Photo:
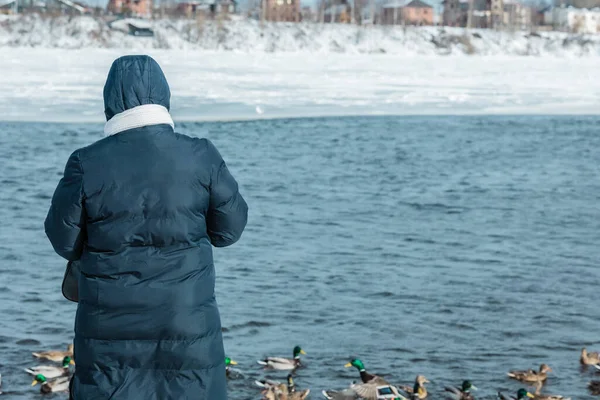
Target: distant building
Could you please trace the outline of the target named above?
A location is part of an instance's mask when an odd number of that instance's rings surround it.
[[[404,25],[433,25],[433,7],[426,3],[420,0],[413,0],[409,2],[404,2],[400,0],[393,0],[395,1],[383,5],[382,18],[382,24],[395,25],[401,24]]]
[[[301,18],[300,16],[301,21],[310,22],[316,22],[317,18],[317,15],[311,6],[303,6],[301,9]]]
[[[476,28],[499,29],[507,28],[525,30],[530,29],[534,18],[532,8],[523,4],[517,0],[471,0],[471,5],[468,0],[443,0],[443,7],[444,5],[442,20],[444,25],[449,26],[466,27],[469,19],[469,8],[472,7],[471,27]]]
[[[547,7],[538,8],[534,10],[532,10],[533,15],[532,18],[533,18],[532,25],[538,27],[546,26],[550,26],[553,24],[546,24],[546,20],[545,16],[547,12],[552,10],[553,6],[545,6]]]
[[[329,23],[351,23],[351,7],[348,3],[344,1],[345,2],[338,2],[331,4],[325,9],[324,14],[324,22]]]
[[[489,27],[497,29],[502,27],[504,23],[505,18],[504,17],[504,0],[490,0],[490,23]]]
[[[300,14],[301,7],[300,0],[261,0],[261,6],[266,8],[262,10],[265,20],[279,22],[299,22],[301,13]]]
[[[468,4],[466,1],[456,0],[442,0],[443,8],[442,21],[443,25],[452,27],[465,26],[468,9]]]
[[[545,22],[554,27],[555,29],[574,33],[596,33],[600,32],[600,9],[598,8],[590,10],[588,9],[581,9],[573,7],[556,7],[545,12]]]
[[[51,0],[46,2],[46,6],[48,10],[57,9],[63,11],[64,13],[75,14],[91,14],[92,10],[86,5],[82,3],[74,1],[68,0]]]
[[[589,9],[600,8],[600,0],[555,0],[554,5],[559,8],[564,7],[571,7],[576,8]]]
[[[18,5],[17,0],[0,0],[0,14],[14,14],[18,11],[17,10]]]
[[[511,29],[520,30],[527,30],[531,28],[533,20],[532,8],[514,0],[505,0],[504,6],[503,25]]]
[[[150,17],[152,9],[152,0],[109,0],[107,8],[108,12],[117,15],[133,16],[144,17]]]
[[[209,2],[200,2],[198,1],[177,3],[176,12],[180,15],[191,17],[202,15],[210,16],[232,14],[237,11],[237,2],[234,0],[217,0]]]

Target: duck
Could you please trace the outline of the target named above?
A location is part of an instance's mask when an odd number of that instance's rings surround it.
[[[600,381],[591,381],[588,385],[588,389],[592,395],[600,396]]]
[[[42,365],[33,367],[29,369],[24,370],[29,374],[35,376],[39,374],[43,375],[47,379],[51,379],[55,378],[69,375],[69,366],[75,364],[71,357],[67,356],[63,358],[62,367]]]
[[[292,374],[288,374],[287,379],[288,399],[291,400],[302,400],[306,398],[309,394],[310,393],[310,389],[306,389],[302,391],[298,391],[296,388],[293,378]]]
[[[274,388],[282,384],[282,382],[270,380],[255,380],[254,382],[256,386],[260,387],[260,388],[268,390],[272,388]]]
[[[271,369],[280,370],[293,370],[301,366],[300,356],[301,354],[306,355],[306,352],[299,346],[295,346],[293,350],[293,358],[291,359],[284,358],[278,357],[266,357],[265,359],[256,361],[258,364],[263,365],[267,368]]]
[[[355,400],[359,399],[359,398],[355,391],[349,388],[340,391],[334,390],[322,390],[322,394],[326,399],[333,400]]]
[[[74,348],[73,344],[69,344],[66,351],[53,351],[37,352],[33,352],[32,355],[37,358],[44,359],[55,362],[60,363],[64,358],[64,357],[68,356],[72,358],[74,357]]]
[[[70,381],[70,377],[65,377],[59,378],[49,383],[46,378],[43,374],[38,374],[30,386],[34,386],[38,383],[42,384],[41,385],[40,392],[46,394],[48,393],[68,391]]]
[[[381,377],[367,372],[363,362],[359,359],[353,359],[343,366],[346,368],[355,367],[359,371],[362,383],[367,384],[380,385],[378,386],[390,385],[386,380]]]
[[[478,389],[468,380],[464,380],[460,388],[458,387],[445,387],[445,392],[447,392],[448,399],[457,400],[474,400],[474,395],[470,392]]]
[[[287,380],[288,380],[287,384],[281,384],[274,386],[270,387],[264,391],[263,390],[264,399],[271,400],[304,400],[310,393],[310,388],[302,391],[297,391],[291,374],[289,374]]]
[[[279,381],[267,380],[256,380],[255,383],[258,387],[265,389],[277,388],[279,386],[283,384],[283,383]],[[288,374],[287,380],[288,388],[289,390],[290,384],[291,383],[292,388],[294,385],[293,378],[291,374]]]
[[[569,398],[567,398],[563,396],[553,395],[547,395],[541,394],[541,389],[544,383],[540,382],[536,382],[536,390],[533,396],[534,399],[539,400],[572,400]]]
[[[522,382],[529,383],[545,382],[547,379],[547,374],[553,370],[546,364],[542,364],[539,369],[539,371],[530,370],[524,371],[510,371],[507,375],[511,378]]]
[[[534,395],[530,393],[525,389],[519,389],[517,392],[516,397],[508,397],[504,395],[500,392],[498,392],[498,399],[501,400],[524,400],[528,398],[534,398]]]
[[[348,388],[342,391],[328,390],[323,390],[322,393],[325,398],[332,400],[377,400],[384,399],[409,400],[400,394],[397,388],[391,385],[380,385],[364,383],[360,383],[358,384],[353,384]]]
[[[583,365],[599,365],[600,363],[600,354],[597,352],[590,352],[588,353],[586,348],[585,347],[581,349],[580,363]]]
[[[230,358],[229,357],[225,357],[226,375],[228,377],[230,377],[231,371],[230,366],[233,365],[237,365],[238,363]]]
[[[399,388],[403,391],[407,393],[411,398],[415,399],[419,399],[419,400],[427,398],[428,395],[427,390],[424,385],[430,381],[426,377],[422,375],[418,375],[415,380],[413,387],[407,386],[400,386]]]

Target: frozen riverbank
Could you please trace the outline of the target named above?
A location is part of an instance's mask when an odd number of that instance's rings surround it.
[[[178,50],[148,50],[162,65],[169,80],[173,95],[173,112],[176,120],[200,120],[352,115],[481,114],[597,114],[600,109],[600,84],[596,58],[516,57],[418,56],[335,54],[324,57],[316,55],[182,51]],[[0,98],[0,119],[36,121],[103,121],[102,87],[111,63],[115,58],[133,51],[98,49],[79,50],[4,48],[0,60],[0,85],[3,89]]]
[[[379,26],[363,27],[339,24],[316,24],[270,23],[261,27],[259,22],[240,18],[221,22],[186,20],[160,20],[149,22],[156,36],[148,38],[131,36],[117,29],[111,29],[104,20],[88,16],[78,17],[44,18],[35,15],[23,16],[0,16],[0,47],[35,47],[72,49],[93,48],[206,50],[216,51],[286,53],[328,53],[418,55],[447,55],[452,54],[541,56],[572,57],[600,55],[600,35],[571,35],[563,33],[498,32],[486,30],[475,30],[467,33],[462,29],[439,28],[433,27],[409,28]]]

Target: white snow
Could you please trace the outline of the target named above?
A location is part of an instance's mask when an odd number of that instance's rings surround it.
[[[309,53],[328,54],[333,53],[419,55],[453,54],[555,56],[600,56],[600,35],[573,35],[555,32],[544,32],[537,34],[526,32],[498,32],[486,30],[473,30],[469,32],[459,28],[366,26],[362,27],[343,24],[269,23],[261,27],[260,22],[237,17],[230,21],[199,21],[187,19],[161,20],[135,23],[148,25],[156,32],[153,38],[131,36],[127,34],[127,21],[116,22],[112,30],[104,20],[88,16],[51,18],[34,15],[19,16],[0,16],[0,47],[34,47],[80,49],[86,48],[159,49],[234,51],[250,53],[263,52]]]
[[[103,121],[102,87],[111,62],[120,55],[147,53],[153,55],[164,68],[173,92],[173,111],[176,121],[191,120],[259,118],[338,115],[427,114],[597,114],[600,109],[600,83],[599,74],[600,36],[573,36],[557,32],[535,34],[451,29],[305,24],[284,23],[261,26],[258,22],[237,17],[230,21],[197,22],[193,20],[163,20],[146,22],[155,32],[154,38],[126,35],[128,20],[117,22],[112,30],[103,20],[89,16],[52,18],[29,16],[0,16],[0,120],[59,121]]]
[[[267,53],[261,52],[250,53],[190,50],[154,50],[81,49],[7,48],[0,49],[0,119],[35,121],[103,121],[102,89],[107,72],[113,60],[122,55],[136,53],[149,53],[161,64],[171,85],[174,121],[339,115],[434,114],[597,114],[600,109],[600,83],[597,57],[567,57],[473,56],[459,55],[442,56],[430,55]]]

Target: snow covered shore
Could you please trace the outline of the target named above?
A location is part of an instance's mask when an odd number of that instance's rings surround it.
[[[261,28],[260,22],[239,18],[224,22],[185,20],[160,20],[151,22],[155,37],[134,37],[126,33],[109,27],[104,20],[88,16],[51,18],[34,15],[19,16],[0,16],[0,47],[22,47],[80,49],[84,48],[159,49],[228,51],[248,53],[265,52],[270,53],[365,54],[422,55],[454,55],[458,54],[481,55],[551,56],[562,57],[600,56],[600,35],[583,36],[560,33],[498,32],[482,30],[465,31],[461,29],[426,27],[361,27],[337,24],[316,24],[270,23]]]
[[[144,52],[154,56],[164,69],[172,90],[172,108],[176,123],[183,121],[348,115],[484,114],[600,114],[600,80],[598,76],[598,57],[573,58],[504,56],[484,57],[420,55],[360,54],[330,54],[326,56],[297,53],[248,53],[213,51],[181,50],[64,49],[24,48],[1,48],[0,67],[0,120],[91,122],[103,122],[102,87],[112,61],[121,55]]]

